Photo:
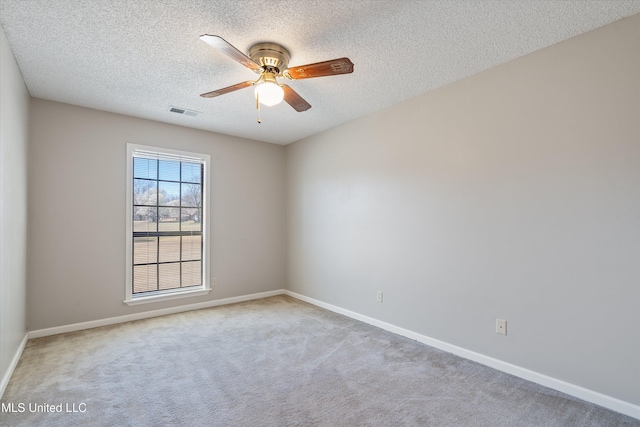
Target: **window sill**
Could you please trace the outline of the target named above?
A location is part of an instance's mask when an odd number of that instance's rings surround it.
[[[211,288],[207,288],[205,289],[198,289],[186,291],[181,291],[136,297],[129,299],[124,300],[124,303],[131,306],[135,305],[158,302],[177,299],[183,298],[200,296],[208,294],[211,290]]]

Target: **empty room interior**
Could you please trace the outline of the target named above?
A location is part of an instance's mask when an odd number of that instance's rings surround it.
[[[0,425],[309,425],[640,426],[640,1],[467,1],[351,0],[323,2],[261,1],[0,1]]]

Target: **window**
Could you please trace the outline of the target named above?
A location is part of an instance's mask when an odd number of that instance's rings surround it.
[[[208,207],[206,193],[208,189],[209,156],[166,149],[127,144],[127,283],[125,302],[130,305],[189,296],[202,295],[210,292],[208,265],[208,244],[207,231]]]

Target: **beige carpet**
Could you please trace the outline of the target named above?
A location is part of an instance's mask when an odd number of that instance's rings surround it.
[[[639,421],[520,379],[285,296],[276,297],[38,339],[30,340],[1,401],[5,409],[13,405],[15,412],[0,412],[0,426],[422,426],[640,426]]]

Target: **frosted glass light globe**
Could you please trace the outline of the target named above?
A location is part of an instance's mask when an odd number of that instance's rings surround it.
[[[264,83],[257,85],[255,89],[255,93],[256,97],[260,103],[267,106],[271,106],[275,105],[279,103],[283,100],[284,94],[283,88],[274,83],[270,82],[264,82]]]

